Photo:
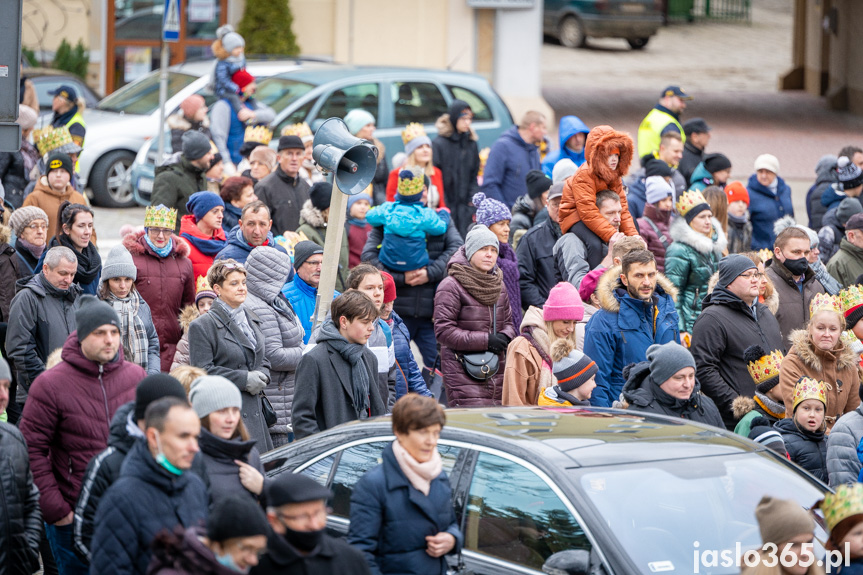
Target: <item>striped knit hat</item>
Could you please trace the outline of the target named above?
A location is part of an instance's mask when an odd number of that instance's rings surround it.
[[[552,344],[551,351],[553,366],[552,371],[558,382],[559,387],[566,392],[570,392],[579,387],[597,374],[598,369],[594,361],[579,350],[573,348],[572,343],[566,339],[561,339]]]

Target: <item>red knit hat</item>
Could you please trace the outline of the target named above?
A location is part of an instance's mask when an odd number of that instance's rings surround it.
[[[543,319],[548,322],[559,320],[581,321],[584,316],[584,306],[581,298],[578,292],[574,286],[567,282],[560,282],[550,290],[549,295],[543,307]]]
[[[231,79],[239,87],[240,91],[244,91],[247,86],[253,82],[255,82],[255,77],[243,68],[234,73]]]
[[[738,201],[744,201],[748,207],[750,203],[748,190],[746,188],[740,181],[734,181],[727,184],[725,188],[729,204]]]
[[[383,279],[384,289],[384,303],[394,302],[397,296],[396,293],[396,288],[393,277],[388,273],[382,270],[381,274]]]

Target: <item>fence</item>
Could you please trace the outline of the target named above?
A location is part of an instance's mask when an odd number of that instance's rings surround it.
[[[715,20],[720,21],[751,22],[751,0],[667,0],[666,8],[668,21],[674,21]]]

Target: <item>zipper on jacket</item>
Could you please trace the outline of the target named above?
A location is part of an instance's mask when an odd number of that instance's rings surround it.
[[[98,377],[103,397],[106,417],[107,428],[110,436],[110,426],[111,420],[109,407],[107,397],[107,393],[104,385],[103,378],[103,371],[104,367],[101,363],[99,366],[99,373]]]

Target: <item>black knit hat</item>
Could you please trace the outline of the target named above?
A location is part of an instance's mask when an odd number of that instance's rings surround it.
[[[657,176],[666,177],[671,177],[673,174],[673,169],[664,161],[653,157],[644,163],[645,169],[645,177]]]
[[[248,495],[233,494],[215,501],[207,521],[207,536],[210,541],[224,542],[229,539],[255,536],[268,534],[268,523],[262,508]]]
[[[332,497],[332,492],[310,477],[301,474],[283,473],[267,483],[266,492],[267,505],[274,507],[279,507],[283,505],[295,503],[303,503],[311,501],[326,500]]]
[[[72,160],[67,154],[60,152],[54,152],[48,157],[46,164],[46,175],[56,169],[62,169],[68,172],[70,175],[74,173],[74,168]]]
[[[530,170],[526,176],[526,183],[528,191],[528,196],[532,199],[537,199],[552,186],[552,180],[545,175],[541,170]]]
[[[78,341],[84,340],[88,335],[101,326],[110,324],[120,329],[120,322],[118,317],[112,306],[102,301],[91,295],[87,294],[80,297],[78,301],[79,306],[75,314]]]
[[[140,381],[136,388],[134,416],[135,421],[139,421],[145,418],[145,413],[146,409],[152,402],[165,397],[176,397],[182,399],[186,399],[186,393],[181,383],[175,378],[166,374],[159,373],[145,377],[144,379]]]
[[[323,248],[314,242],[308,240],[304,240],[297,243],[294,248],[294,269],[297,270],[310,256],[323,253]]]
[[[718,153],[705,155],[703,162],[706,170],[712,174],[732,167],[730,160],[724,154]]]
[[[329,208],[331,203],[332,185],[326,182],[318,182],[312,186],[309,192],[310,199],[313,207],[321,211]]]

